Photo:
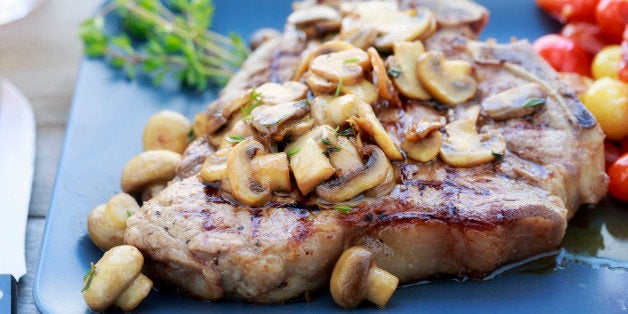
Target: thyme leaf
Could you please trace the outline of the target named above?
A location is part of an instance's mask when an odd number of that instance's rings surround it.
[[[524,107],[534,107],[540,105],[542,105],[546,103],[546,99],[542,98],[529,98],[523,106]]]
[[[243,141],[244,139],[244,137],[240,136],[229,136],[226,138],[228,142],[235,143],[239,143]]]
[[[90,268],[83,278],[84,282],[85,282],[81,292],[86,291],[90,286],[93,278],[97,271],[95,265],[92,263],[90,263]]]
[[[287,151],[287,153],[286,153],[288,157],[289,157],[297,153],[301,150],[299,147],[295,147]]]
[[[355,207],[351,205],[335,205],[334,208],[335,209],[341,212],[346,213],[348,213]]]
[[[342,78],[343,77],[339,77],[339,79],[337,87],[334,94],[335,97],[338,97],[342,88],[343,83]]]
[[[391,68],[387,70],[387,73],[393,77],[395,78],[399,77],[402,73],[402,72],[399,68],[395,67],[391,67]]]

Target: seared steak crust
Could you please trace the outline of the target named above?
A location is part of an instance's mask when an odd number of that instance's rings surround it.
[[[438,160],[423,164],[407,160],[392,163],[398,179],[392,192],[385,197],[353,199],[351,213],[343,213],[315,198],[300,196],[297,190],[288,195],[275,195],[272,202],[260,209],[241,206],[228,194],[201,183],[195,175],[205,156],[215,150],[203,138],[192,144],[179,168],[178,179],[128,219],[125,241],[141,250],[147,258],[146,269],[152,278],[166,282],[195,297],[208,300],[230,297],[257,303],[281,302],[327,286],[333,265],[345,248],[362,244],[375,254],[377,264],[406,283],[437,275],[483,277],[498,266],[558,247],[568,221],[581,203],[596,203],[605,194],[606,178],[603,169],[603,134],[593,118],[552,69],[537,56],[526,41],[500,45],[472,41],[486,22],[487,12],[475,5],[463,12],[465,1],[454,1],[447,10],[440,1],[399,1],[404,5],[424,4],[436,12],[441,29],[425,43],[429,49],[443,51],[446,56],[473,62],[479,83],[478,97],[458,107],[481,104],[488,96],[531,82],[540,83],[550,96],[544,106],[532,116],[495,121],[483,116],[477,126],[482,130],[496,129],[503,135],[508,147],[502,160],[470,168],[453,168]],[[219,117],[226,103],[244,90],[269,81],[281,82],[289,79],[299,61],[299,53],[309,45],[294,29],[287,29],[282,38],[265,43],[256,50],[239,74],[234,77],[218,100],[208,107],[208,117]],[[384,105],[374,106],[378,117],[391,136],[401,140],[406,126],[428,115],[456,116],[457,109],[435,103],[404,100],[403,108],[388,108]]]

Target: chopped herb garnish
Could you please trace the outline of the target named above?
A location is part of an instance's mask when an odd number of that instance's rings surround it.
[[[527,100],[523,107],[532,107],[545,104],[546,100],[547,99],[541,98],[532,98]]]
[[[339,77],[338,85],[336,90],[334,94],[335,97],[338,97],[342,88],[342,77]]]
[[[491,153],[495,159],[496,160],[502,160],[504,156],[504,154],[503,153],[499,153],[497,152],[491,151]]]
[[[232,143],[239,143],[243,141],[244,139],[244,137],[240,136],[228,136],[226,140]]]
[[[349,58],[345,59],[344,58],[343,63],[347,64],[345,63],[355,63],[360,61],[360,59],[356,57],[351,57]]]
[[[355,207],[351,205],[335,205],[334,207],[335,209],[340,211],[344,213],[348,213]]]
[[[353,127],[349,127],[349,128],[339,131],[337,131],[337,135],[347,137],[355,135],[355,129]]]
[[[131,217],[133,214],[133,212],[129,210],[127,210],[126,213],[127,217]]]
[[[321,144],[322,143],[327,147],[325,151],[323,153],[324,155],[329,156],[330,153],[340,151],[340,148],[336,146],[332,145],[331,141],[329,139],[325,138],[324,138],[322,139],[321,140]]]
[[[244,121],[252,120],[253,118],[253,116],[249,114],[249,115],[246,116],[241,119]]]
[[[400,76],[402,72],[399,68],[395,67],[390,67],[392,68],[388,69],[387,73],[391,76],[395,78],[399,77]]]
[[[254,109],[260,105],[262,101],[262,94],[257,92],[253,89],[250,94],[249,98],[246,103],[241,109],[242,114],[246,117],[248,117]]]
[[[90,263],[90,268],[83,278],[84,282],[85,282],[81,292],[86,291],[90,287],[93,277],[96,273],[96,268],[94,264],[92,263]]]
[[[295,147],[287,151],[287,155],[288,157],[293,155],[297,153],[301,150],[299,147]]]
[[[192,142],[195,138],[194,131],[194,129],[190,129],[187,135],[188,139],[188,142]]]
[[[323,138],[321,141],[324,145],[329,146],[331,145],[331,141],[328,139],[327,138]]]

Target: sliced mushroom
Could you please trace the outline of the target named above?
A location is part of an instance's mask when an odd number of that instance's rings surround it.
[[[337,143],[337,138],[335,130],[330,125],[323,125],[315,128],[299,138],[285,148],[290,160],[290,167],[295,178],[298,187],[302,194],[306,195],[312,191],[317,185],[331,177],[336,172],[325,153],[330,146],[336,147]],[[323,140],[328,143],[324,145]]]
[[[398,96],[396,91],[393,86],[393,84],[388,76],[386,68],[383,61],[375,48],[371,47],[367,50],[373,69],[373,82],[376,82],[379,98],[387,101],[391,107],[400,107],[401,103]]]
[[[252,160],[256,157],[264,154],[264,147],[257,141],[247,139],[234,146],[227,156],[227,179],[229,180],[232,195],[239,201],[248,206],[260,206],[266,204],[271,198],[271,190],[269,186],[264,186],[255,179],[252,164]]]
[[[201,179],[208,183],[210,182],[219,181],[227,177],[227,157],[230,151],[231,151],[231,147],[227,147],[218,150],[212,154],[206,159],[201,167],[201,171],[200,175]]]
[[[477,90],[478,84],[476,80],[473,76],[473,67],[471,63],[463,60],[447,60],[444,56],[442,52],[434,51],[429,51],[420,55],[417,65],[417,76],[422,86],[435,98],[441,102],[447,104],[460,104],[469,100],[475,96]]]
[[[393,190],[396,184],[395,170],[392,166],[391,168],[389,168],[384,181],[378,185],[363,192],[363,195],[367,197],[374,197],[372,198],[381,197],[387,195]]]
[[[436,18],[433,12],[426,8],[417,8],[415,13],[413,12],[414,17],[399,11],[397,14],[387,16],[387,24],[382,25],[381,30],[385,30],[383,35],[376,42],[376,47],[380,49],[391,49],[395,42],[410,41],[417,39],[425,39],[432,35],[436,29]]]
[[[371,136],[381,149],[385,152],[386,156],[392,160],[402,160],[403,156],[393,140],[380,123],[373,111],[371,106],[365,103],[361,103],[358,107],[357,112],[357,117],[351,118],[350,121],[357,125],[360,131],[364,132]]]
[[[140,153],[127,162],[123,170],[121,181],[122,190],[127,193],[132,194],[141,193],[141,191],[150,185],[157,184],[162,184],[172,179],[176,176],[176,168],[182,158],[181,154],[166,150],[153,150]]]
[[[334,83],[312,72],[305,73],[305,77],[307,84],[311,89],[313,94],[318,96],[328,94],[326,95],[334,94],[337,88],[338,84],[337,82]]]
[[[316,187],[317,194],[323,199],[329,202],[334,203],[342,202],[350,199],[365,191],[378,185],[385,181],[389,170],[392,169],[392,166],[384,153],[379,147],[372,145],[364,145],[364,151],[367,155],[371,155],[365,165],[332,181],[324,183]]]
[[[356,47],[365,50],[368,48],[373,46],[377,40],[378,32],[375,28],[370,26],[363,23],[350,28],[345,26],[345,22],[351,18],[345,17],[343,20],[343,25],[341,29],[340,38],[341,39],[350,43]]]
[[[378,92],[376,87],[372,83],[365,79],[364,79],[357,84],[351,85],[347,85],[343,83],[340,90],[341,94],[353,94],[358,96],[365,102],[369,104],[375,103],[378,99]]]
[[[409,158],[421,162],[427,162],[432,160],[438,156],[441,146],[443,141],[441,132],[437,130],[430,131],[425,137],[414,140],[410,139],[406,136],[405,140],[402,142],[401,147]]]
[[[259,133],[251,124],[242,120],[234,119],[226,126],[224,131],[215,133],[209,136],[208,137],[209,142],[220,149],[227,148],[231,148],[244,139],[252,139],[263,143],[263,140]],[[256,108],[261,108],[270,107],[270,106],[263,105]],[[218,137],[222,137],[220,139],[219,145],[213,144],[219,140]]]
[[[340,177],[353,172],[364,165],[364,163],[360,154],[356,148],[348,138],[342,136],[338,136],[337,145],[340,150],[329,154],[329,159],[331,164],[336,170],[336,175]]]
[[[365,300],[369,301],[382,308],[388,301],[394,292],[398,284],[398,278],[384,270],[376,266],[373,254],[363,247],[359,246],[355,246],[345,250],[336,263],[332,272],[330,283],[330,292],[335,302],[339,305],[346,308],[355,308]]]
[[[404,135],[407,140],[419,140],[426,137],[431,132],[435,130],[439,130],[446,125],[446,121],[445,117],[441,116],[435,117],[423,117],[416,123],[411,124],[405,129]]]
[[[476,123],[480,110],[480,106],[473,106],[468,108],[464,117],[450,123],[445,126],[447,136],[443,141],[439,154],[441,159],[448,164],[455,167],[472,167],[481,164],[493,161],[498,156],[503,156],[506,146],[505,140],[499,131],[493,129],[479,135],[476,129]]]
[[[315,5],[311,6],[307,6],[295,11],[289,15],[287,19],[287,23],[295,25],[299,27],[315,23],[322,21],[337,21],[339,24],[342,18],[339,12],[330,6],[324,5]]]
[[[333,40],[331,41],[327,41],[322,44],[312,51],[306,50],[302,55],[302,60],[295,72],[295,74],[292,80],[295,81],[299,81],[302,76],[308,69],[311,61],[315,58],[321,55],[340,51],[347,50],[355,49],[356,47],[349,43],[344,41]]]
[[[228,122],[230,117],[236,112],[239,112],[240,108],[255,101],[252,96],[253,90],[249,90],[233,97],[229,97],[225,96],[220,98],[216,101],[209,105],[207,114],[206,115],[207,119],[202,123],[205,127],[204,134],[212,134],[224,126]]]
[[[369,68],[370,66],[370,61],[367,53],[360,49],[354,48],[356,49],[346,50],[325,54],[315,57],[311,62],[309,67],[311,71],[331,82],[338,82],[342,81],[342,85],[353,85],[358,83],[362,80],[364,69]]]
[[[401,94],[410,99],[427,100],[431,98],[429,94],[421,85],[417,77],[416,71],[418,58],[425,51],[423,45],[420,41],[416,41],[412,42],[398,42],[393,45],[394,56],[389,57],[387,60],[387,64],[388,72],[391,74],[393,82]]]
[[[333,96],[329,95],[321,95],[314,98],[310,103],[310,107],[311,109],[310,114],[314,121],[314,126],[327,125],[331,125],[332,123],[328,117],[326,108],[327,104],[337,98]]]
[[[533,114],[546,102],[547,94],[542,86],[537,83],[529,83],[527,84],[511,88],[488,97],[482,102],[482,107],[485,113],[497,121],[524,117]]]
[[[281,191],[290,191],[291,189],[289,163],[285,152],[278,152],[280,153],[275,153],[257,157],[252,160],[253,176],[256,182],[259,182],[261,186],[266,187],[274,191],[278,190]]]
[[[357,109],[359,104],[362,103],[362,99],[354,94],[348,94],[336,98],[326,103],[325,107],[326,115],[330,122],[330,125],[334,127],[342,124],[348,119],[353,116],[357,114]]]
[[[305,100],[294,102],[288,102],[272,106],[268,106],[254,111],[252,114],[253,118],[251,123],[263,137],[270,138],[275,141],[282,141],[286,133],[285,128],[293,122],[302,118],[310,111],[309,102]]]
[[[273,83],[271,82],[262,84],[254,90],[259,94],[263,104],[271,105],[275,105],[283,103],[305,99],[309,88],[303,83],[292,81],[288,81],[281,84]]]

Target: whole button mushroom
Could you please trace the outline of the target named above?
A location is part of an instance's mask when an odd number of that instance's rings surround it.
[[[187,147],[189,142],[188,135],[192,127],[190,121],[180,113],[168,110],[163,110],[151,116],[146,124],[143,135],[143,144],[144,150],[158,150],[163,149],[172,151],[178,153],[183,153]]]
[[[133,310],[149,293],[153,285],[152,281],[141,273],[144,260],[142,254],[137,248],[127,245],[121,245],[113,248],[106,252],[103,256],[90,270],[84,279],[84,285],[82,293],[85,301],[89,308],[95,311],[101,312],[106,310],[114,304],[126,312]]]
[[[132,158],[125,166],[122,174],[121,185],[123,191],[132,195],[140,195],[152,186],[165,185],[166,182],[174,178],[176,174],[176,168],[182,158],[180,154],[167,150],[149,150],[141,153]]]
[[[343,253],[336,263],[332,273],[330,284],[330,288],[333,299],[339,305],[346,308],[356,308],[362,301],[367,300],[373,303],[379,307],[383,307],[388,301],[397,287],[398,282],[398,278],[375,265],[373,254],[362,246],[356,246],[350,248]]]
[[[88,233],[94,244],[105,251],[115,246],[124,244],[124,234],[126,227],[126,222],[127,218],[138,210],[139,206],[133,197],[125,193],[119,193],[110,198],[106,205],[99,205],[90,212],[88,218]]]

